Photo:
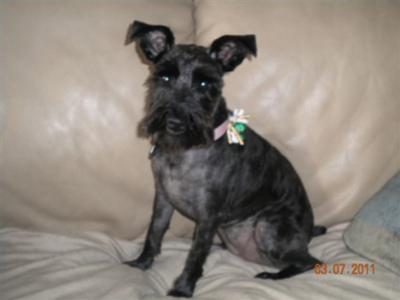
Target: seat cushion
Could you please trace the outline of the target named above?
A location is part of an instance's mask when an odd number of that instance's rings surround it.
[[[164,242],[161,253],[156,259],[152,267],[145,272],[121,264],[122,261],[130,260],[138,256],[143,243],[138,240],[132,242],[115,239],[100,233],[83,233],[81,237],[66,236],[25,231],[10,228],[0,229],[0,294],[2,300],[12,300],[75,299],[96,300],[135,299],[140,300],[171,299],[165,296],[174,279],[181,271],[191,243],[185,239],[176,239]],[[285,280],[273,281],[255,279],[254,275],[267,269],[273,270],[244,260],[217,246],[213,247],[205,265],[203,276],[198,282],[193,299],[222,300],[242,299],[240,300],[333,299],[354,300],[397,299],[400,292],[399,277],[377,264],[372,271],[372,263],[347,249],[342,239],[343,231],[348,224],[340,224],[329,229],[327,234],[311,240],[310,250],[313,255],[323,260],[328,267],[325,273],[322,269],[307,272]],[[365,266],[363,272],[353,273],[354,265],[359,269],[366,264],[370,267],[368,275]]]

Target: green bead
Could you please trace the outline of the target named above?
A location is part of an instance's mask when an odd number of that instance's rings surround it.
[[[246,128],[245,124],[241,123],[236,123],[234,126],[236,130],[240,133],[245,131],[246,129]]]

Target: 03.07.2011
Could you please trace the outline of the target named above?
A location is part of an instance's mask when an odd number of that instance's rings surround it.
[[[366,275],[375,274],[376,270],[376,267],[374,263],[335,263],[331,264],[316,264],[314,267],[314,273],[317,275],[347,275],[362,276]]]

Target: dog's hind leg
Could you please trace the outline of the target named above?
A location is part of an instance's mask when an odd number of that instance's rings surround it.
[[[279,216],[274,218],[270,217],[268,219],[261,215],[256,224],[254,233],[260,255],[263,259],[266,265],[274,266],[282,270],[276,273],[263,272],[257,275],[256,278],[269,279],[282,279],[291,277],[314,268],[316,264],[322,264],[319,260],[310,255],[308,251],[308,242],[312,233],[307,234],[306,230],[298,230],[302,228],[292,219],[287,219],[282,223],[283,218]]]
[[[307,271],[313,269],[316,264],[321,264],[321,262],[317,259],[312,256],[307,252],[290,252],[283,256],[281,259],[282,262],[287,262],[289,265],[276,273],[263,272],[256,275],[255,278],[267,279],[271,279],[275,280],[288,278]]]

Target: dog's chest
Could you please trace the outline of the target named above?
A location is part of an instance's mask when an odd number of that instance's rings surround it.
[[[199,149],[194,150],[190,150],[173,157],[170,155],[159,155],[153,159],[153,172],[160,185],[167,196],[168,200],[176,209],[189,218],[196,219],[200,215],[204,213],[206,201],[209,197],[209,187],[210,183],[209,176],[210,172],[207,166],[207,160],[208,156],[205,150]]]

